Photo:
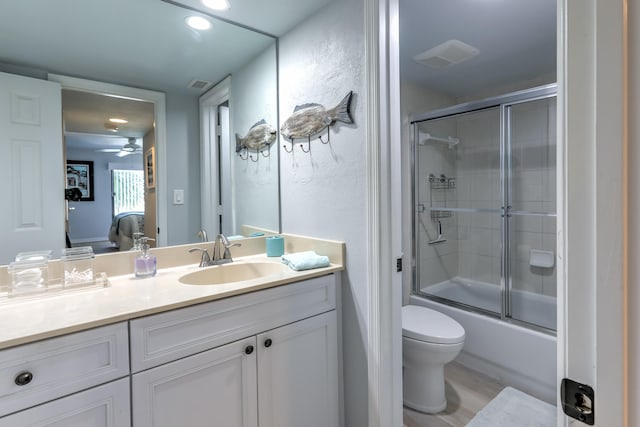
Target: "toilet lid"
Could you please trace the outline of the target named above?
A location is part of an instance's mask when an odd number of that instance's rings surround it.
[[[402,306],[402,318],[403,336],[417,340],[426,342],[444,344],[451,344],[463,342],[465,337],[465,332],[463,327],[455,320],[437,311],[424,307],[412,305]]]

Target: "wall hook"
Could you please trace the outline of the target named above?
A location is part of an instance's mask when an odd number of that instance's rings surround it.
[[[309,153],[311,150],[311,144],[309,140],[308,145],[308,149],[306,149],[305,151],[304,146],[301,142],[300,146],[301,150],[305,153]]]
[[[248,154],[248,150],[245,148],[243,148],[238,154],[242,160],[247,160],[249,156]],[[242,153],[245,153],[246,155],[246,157],[243,157]]]
[[[286,145],[287,144],[283,144],[283,146],[284,150],[288,153],[292,153],[293,151],[293,138],[289,138],[289,141],[291,145],[291,149],[288,149]]]
[[[251,161],[256,162],[259,160],[259,157],[256,152],[256,156],[254,160],[254,157],[251,155],[247,156],[249,157]]]
[[[327,138],[326,142],[322,139],[322,135],[319,135],[318,138],[322,144],[328,144],[330,141],[330,130],[328,125],[327,127]]]
[[[270,150],[263,150],[259,152],[263,155],[262,156],[266,158],[270,157]]]

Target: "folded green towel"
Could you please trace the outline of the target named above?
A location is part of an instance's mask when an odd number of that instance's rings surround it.
[[[298,271],[317,268],[327,267],[331,264],[327,256],[318,255],[313,251],[302,252],[282,255],[281,259],[283,263],[287,265],[294,270]]]

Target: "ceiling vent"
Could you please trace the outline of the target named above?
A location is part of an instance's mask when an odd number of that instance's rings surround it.
[[[190,82],[187,87],[192,89],[203,90],[209,88],[213,84],[212,82],[196,79]]]
[[[479,53],[479,50],[465,43],[458,40],[453,39],[445,42],[435,47],[413,57],[416,62],[435,68],[443,68],[462,62],[475,56]]]

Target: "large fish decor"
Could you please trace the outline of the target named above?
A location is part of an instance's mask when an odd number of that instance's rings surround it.
[[[309,149],[305,150],[301,143],[303,151],[308,152],[310,149],[311,136],[315,135],[327,128],[327,141],[322,140],[322,136],[318,136],[322,143],[328,143],[329,127],[333,125],[338,121],[349,124],[354,123],[350,113],[350,105],[353,93],[351,90],[336,107],[328,110],[322,105],[315,103],[310,103],[296,106],[293,113],[283,124],[280,129],[281,135],[290,140],[293,146],[293,139],[307,138],[309,143]],[[291,152],[293,147],[289,151],[285,145],[285,151]]]
[[[263,119],[262,119],[251,127],[245,136],[241,137],[236,133],[236,152],[244,160],[250,157],[253,161],[257,161],[258,157],[254,160],[253,157],[248,155],[248,150],[259,152],[265,157],[269,157],[269,152],[268,147],[276,140],[276,130]],[[248,157],[242,157],[242,152],[246,153]]]

